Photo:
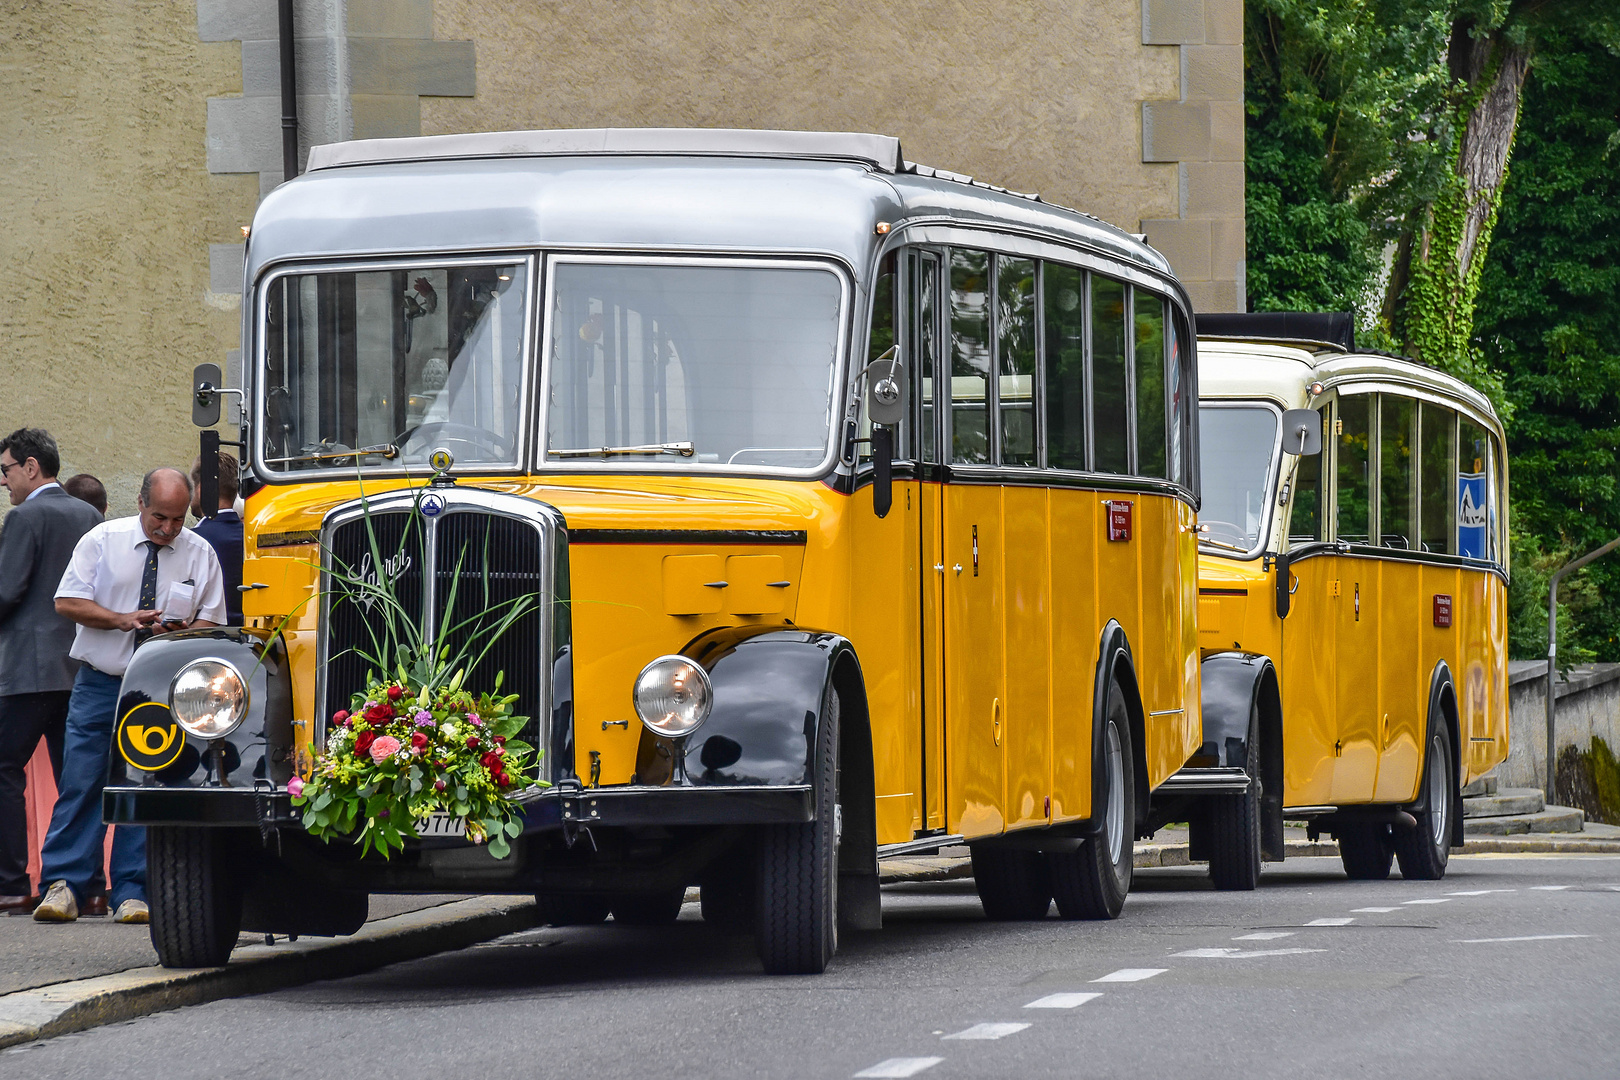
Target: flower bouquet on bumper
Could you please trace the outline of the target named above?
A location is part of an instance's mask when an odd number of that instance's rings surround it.
[[[537,605],[537,595],[495,600],[488,570],[488,550],[482,552],[484,570],[463,575],[463,566],[480,554],[467,545],[459,554],[436,637],[430,639],[396,592],[396,576],[344,565],[328,551],[327,567],[331,611],[347,603],[362,608],[369,647],[351,649],[372,669],[364,688],[352,690],[349,708],[336,710],[327,726],[325,744],[304,777],[294,776],[287,788],[308,832],[324,840],[347,839],[359,844],[362,855],[375,851],[386,857],[431,828],[435,835],[462,835],[487,847],[495,858],[505,858],[522,829],[522,810],[514,797],[528,788],[550,786],[534,777],[542,752],[517,738],[529,718],[513,713],[519,695],[501,695],[505,672],[496,673],[492,690],[474,692],[463,683],[507,631]],[[409,527],[392,557],[384,558],[367,510],[369,566],[410,566],[413,538]],[[470,618],[453,621],[463,577],[483,586]]]
[[[511,713],[518,695],[474,694],[462,688],[459,672],[447,685],[414,687],[402,673],[396,681],[378,682],[353,695],[350,708],[334,713],[325,745],[307,782],[295,777],[288,788],[309,832],[323,839],[356,837],[363,852],[402,849],[407,838],[418,838],[425,823],[438,814],[462,823],[468,840],[488,844],[491,855],[504,859],[522,828],[520,808],[509,797],[529,784],[525,776],[535,749],[516,738],[528,718]]]

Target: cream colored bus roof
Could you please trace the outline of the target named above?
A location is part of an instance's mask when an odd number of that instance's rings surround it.
[[[1200,398],[1207,399],[1264,397],[1276,400],[1289,409],[1310,405],[1309,385],[1319,381],[1327,391],[1353,384],[1425,392],[1459,405],[1502,436],[1502,427],[1488,398],[1455,377],[1412,361],[1376,354],[1340,352],[1336,350],[1311,350],[1280,344],[1209,339],[1201,338],[1198,344]]]

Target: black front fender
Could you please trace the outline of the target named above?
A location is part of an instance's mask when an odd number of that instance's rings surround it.
[[[114,743],[109,772],[109,800],[118,787],[252,787],[266,781],[278,789],[283,788],[293,772],[292,686],[285,645],[279,636],[257,628],[221,628],[181,631],[154,638],[137,649],[121,683]],[[202,740],[185,733],[174,721],[169,708],[169,690],[174,677],[188,663],[206,657],[221,659],[235,666],[249,685],[249,707],[244,721],[222,739]]]
[[[824,695],[835,666],[855,651],[847,639],[835,634],[796,629],[735,627],[714,630],[692,641],[681,651],[706,669],[715,693],[712,711],[702,725],[685,738],[669,739],[643,729],[635,775],[638,784],[701,786],[770,786],[811,784]]]
[[[1263,655],[1239,652],[1221,652],[1205,657],[1201,665],[1201,698],[1202,744],[1198,753],[1189,764],[1201,767],[1223,767],[1244,768],[1249,765],[1250,720],[1268,676],[1273,678],[1271,661]]]

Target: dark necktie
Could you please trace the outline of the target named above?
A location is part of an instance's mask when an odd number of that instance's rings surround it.
[[[149,540],[143,542],[148,550],[143,572],[140,594],[137,606],[139,610],[155,609],[157,601],[158,554],[161,546]],[[140,628],[135,633],[135,641],[137,645],[154,635],[155,631],[149,628]]]

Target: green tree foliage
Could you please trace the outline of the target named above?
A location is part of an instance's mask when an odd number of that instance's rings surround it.
[[[1546,575],[1563,562],[1604,542],[1620,530],[1620,172],[1620,55],[1564,31],[1545,40],[1527,87],[1512,171],[1504,192],[1491,257],[1482,274],[1476,334],[1489,365],[1502,373],[1514,416],[1509,430],[1516,590],[1521,572],[1540,583],[1513,620],[1513,654],[1525,658],[1545,655]],[[1577,574],[1586,584],[1566,582],[1560,593],[1580,616],[1560,631],[1560,655],[1580,648],[1606,661],[1620,660],[1620,556],[1609,556]]]

